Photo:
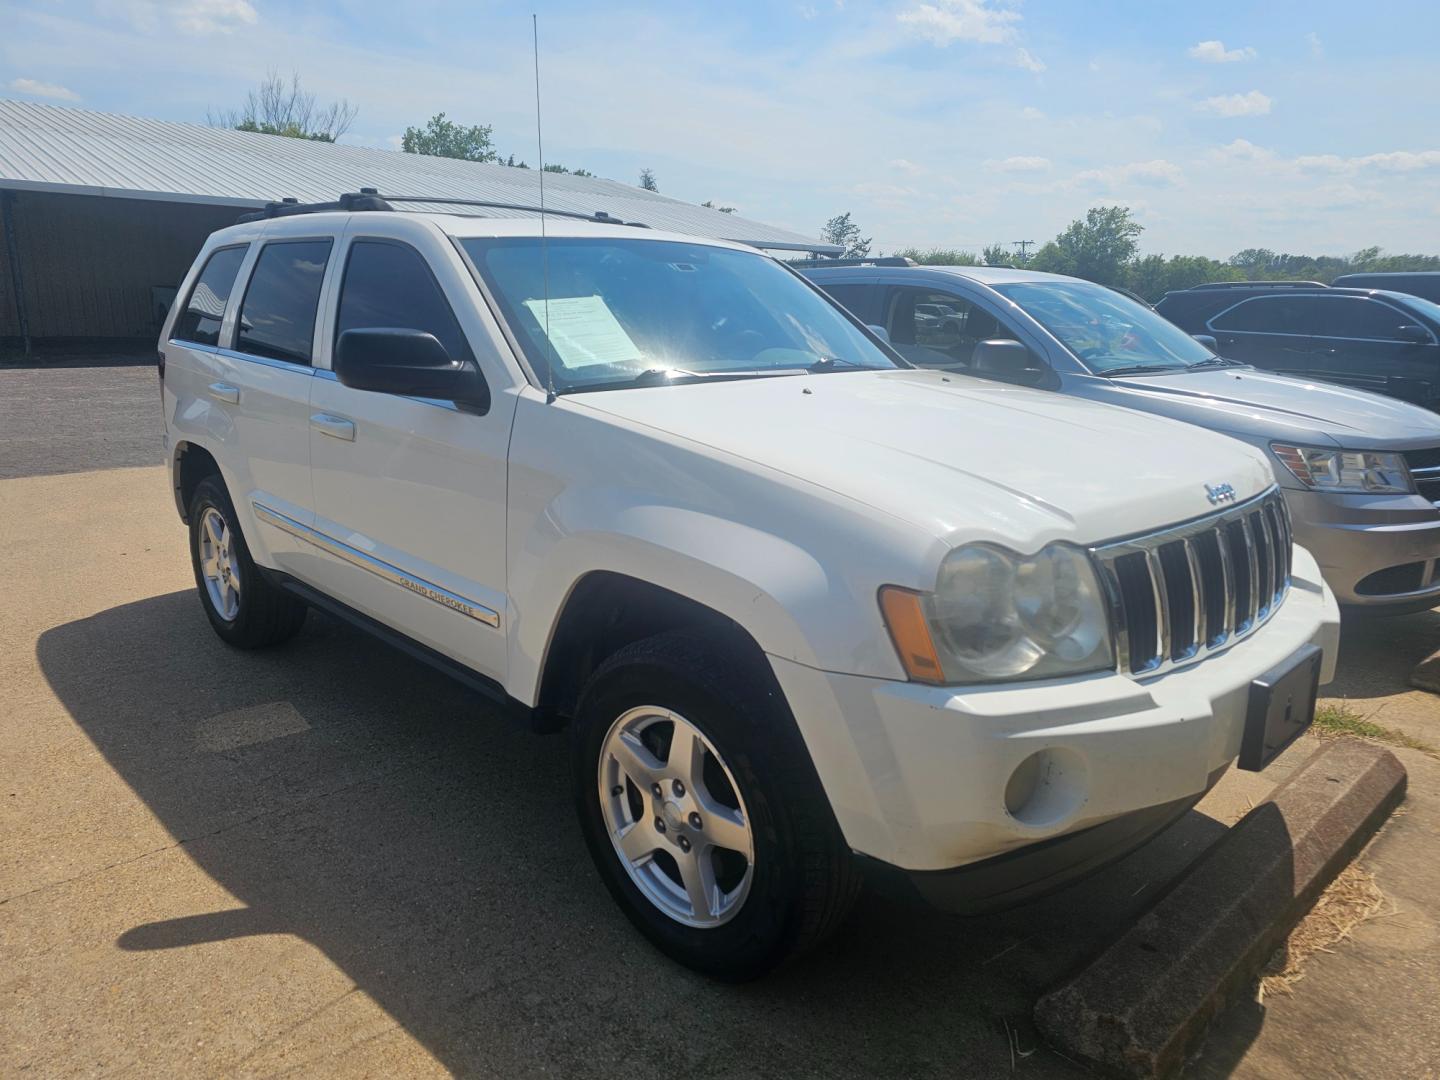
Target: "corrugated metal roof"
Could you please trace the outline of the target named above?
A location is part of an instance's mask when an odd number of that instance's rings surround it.
[[[428,195],[524,204],[539,202],[538,171],[150,119],[37,103],[0,100],[0,187],[249,206],[292,196],[303,202],[324,202],[368,186],[393,195]],[[550,173],[545,174],[546,207],[585,213],[600,211],[661,229],[770,247],[831,252],[838,250],[811,237],[686,203],[611,180]],[[491,216],[525,216],[515,211],[444,207],[446,211]]]

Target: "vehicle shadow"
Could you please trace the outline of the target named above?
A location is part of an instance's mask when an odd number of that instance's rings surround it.
[[[1334,681],[1321,690],[1325,697],[1359,700],[1392,696],[1397,686],[1406,686],[1410,669],[1440,649],[1440,610],[1429,610],[1409,615],[1389,617],[1348,617],[1343,619],[1339,654],[1342,660]]]
[[[351,629],[316,614],[286,648],[254,654],[230,650],[212,635],[188,590],[124,605],[46,632],[37,644],[40,667],[76,723],[203,870],[243,902],[244,908],[133,926],[118,939],[126,950],[176,949],[253,934],[289,933],[315,945],[452,1072],[611,1074],[636,1061],[684,1075],[983,1075],[1020,1070],[1037,1075],[1071,1075],[1075,1067],[1039,1045],[1029,1018],[1034,999],[1125,927],[1226,826],[1194,811],[1136,854],[1060,894],[1001,915],[963,920],[866,895],[835,941],[761,982],[740,987],[711,983],[665,961],[632,930],[599,883],[573,821],[565,739],[517,730],[477,696]]]

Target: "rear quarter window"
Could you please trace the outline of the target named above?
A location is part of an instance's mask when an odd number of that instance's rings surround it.
[[[210,346],[217,346],[224,314],[248,245],[218,248],[209,256],[191,291],[170,335],[172,339]]]

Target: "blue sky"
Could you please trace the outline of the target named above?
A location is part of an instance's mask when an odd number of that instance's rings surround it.
[[[0,95],[178,120],[204,121],[207,110],[236,105],[270,68],[298,72],[323,101],[343,97],[360,107],[349,142],[393,148],[404,128],[442,110],[459,122],[492,124],[498,149],[535,161],[529,12],[539,12],[547,158],[631,183],[650,166],[666,195],[736,206],[744,215],[812,234],[832,215],[848,209],[879,248],[1047,240],[1092,204],[1126,203],[1145,226],[1144,251],[1225,256],[1250,245],[1307,253],[1342,253],[1375,243],[1391,251],[1440,253],[1440,83],[1435,60],[1440,3],[1165,3],[1120,0],[925,0],[625,5],[347,2],[331,5],[245,0],[7,0],[0,54]]]

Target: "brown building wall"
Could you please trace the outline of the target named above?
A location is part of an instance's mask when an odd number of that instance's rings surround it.
[[[19,191],[9,193],[30,335],[38,342],[60,339],[153,339],[160,329],[152,287],[175,289],[210,232],[235,222],[242,209],[160,201]],[[15,341],[21,333],[14,297],[13,276],[3,222],[0,218],[0,339]]]

